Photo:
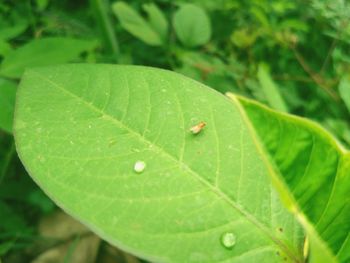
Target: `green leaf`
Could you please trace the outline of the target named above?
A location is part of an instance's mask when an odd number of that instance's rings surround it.
[[[349,196],[350,190],[350,153],[334,140],[334,138],[318,125],[310,121],[289,115],[275,112],[260,104],[240,97],[240,102],[257,136],[257,140],[261,143],[268,154],[275,179],[280,182],[278,188],[282,196],[286,196],[286,203],[296,215],[308,233],[310,244],[310,262],[350,262],[350,200]]]
[[[112,9],[114,13],[118,18],[123,28],[127,30],[131,34],[144,42],[149,45],[158,46],[163,45],[162,35],[158,31],[153,28],[154,25],[152,24],[155,18],[152,15],[151,21],[151,25],[141,16],[132,8],[125,2],[117,2],[112,5]]]
[[[13,240],[7,241],[0,243],[0,256],[6,255],[5,254],[9,251],[10,251],[13,246],[15,245],[16,241],[16,236],[15,238],[11,239]],[[0,258],[0,263],[2,262]]]
[[[0,129],[2,129],[9,133],[13,132],[12,131],[13,121],[13,116],[15,100],[16,90],[16,85],[14,82],[3,79],[0,78],[0,109],[1,107],[0,114]]]
[[[266,65],[261,63],[260,63],[258,67],[258,69],[257,76],[264,93],[268,102],[270,106],[278,110],[286,112],[288,111],[287,105],[285,103],[279,91],[279,89],[274,82],[271,77]]]
[[[44,11],[47,7],[49,3],[49,0],[36,0],[35,3],[36,1],[36,5],[39,11]]]
[[[1,24],[0,31],[0,40],[9,40],[14,38],[24,32],[28,26],[27,22],[25,21],[16,21],[16,23],[15,25],[11,25]]]
[[[34,206],[39,208],[40,209],[42,213],[49,213],[54,211],[55,206],[53,202],[39,189],[34,189],[28,196],[27,198],[27,202]]]
[[[10,188],[7,183],[5,188],[2,184],[5,178],[5,177],[9,175],[9,168],[10,170],[12,160],[15,154],[15,146],[13,138],[13,136],[9,134],[3,133],[0,132],[0,200],[5,197],[3,195],[6,190],[10,190]],[[16,189],[18,189],[18,184],[16,184]],[[10,192],[13,193],[14,191]],[[20,193],[23,194],[23,192]]]
[[[302,262],[303,233],[295,219],[283,205],[273,185],[265,162],[238,107],[221,94],[197,82],[172,72],[145,67],[101,65],[64,65],[29,70],[24,74],[17,96],[15,123],[15,137],[18,153],[28,172],[47,194],[63,209],[84,223],[106,240],[130,252],[148,260],[160,262],[282,262]],[[192,134],[189,129],[203,121],[207,124],[198,134]]]
[[[168,32],[168,22],[165,17],[161,10],[154,4],[152,3],[148,3],[150,4],[144,4],[143,7],[148,16],[149,23],[152,28],[160,35],[164,43],[166,41]]]
[[[345,76],[340,80],[339,87],[339,93],[341,97],[341,98],[344,102],[349,112],[350,112],[350,80],[349,76]]]
[[[0,41],[0,56],[4,57],[5,56],[12,51],[12,47],[11,46],[8,42],[1,40]]]
[[[176,34],[180,41],[186,46],[192,47],[201,45],[205,44],[210,40],[211,34],[211,26],[209,18],[203,9],[199,7],[192,4],[183,4],[180,8],[175,14],[173,19],[173,23]]]
[[[112,14],[110,14],[110,10],[109,1],[103,0],[89,0],[89,4],[92,11],[95,19],[95,23],[97,24],[102,39],[106,48],[113,54],[112,58],[116,61],[120,62],[121,53],[120,55],[119,45],[117,37],[114,26],[112,22]]]
[[[35,39],[8,54],[2,62],[0,69],[0,75],[10,78],[19,78],[27,67],[42,66],[58,64],[76,60],[82,52],[92,49],[96,46],[96,41],[90,40],[84,40],[71,38],[55,37]]]
[[[19,234],[23,231],[23,233],[28,230],[26,223],[20,214],[18,214],[7,204],[1,200],[0,201],[0,215],[1,221],[0,232],[3,233],[11,233],[12,235]]]
[[[238,29],[233,32],[230,39],[231,39],[232,43],[234,43],[237,47],[242,48],[246,48],[252,46],[255,42],[258,36],[259,36],[259,32],[251,32],[248,28],[244,28],[242,29]]]

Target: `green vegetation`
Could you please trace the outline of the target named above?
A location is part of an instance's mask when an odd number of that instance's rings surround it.
[[[101,237],[120,248],[145,260],[165,262],[348,262],[350,258],[350,162],[348,148],[350,144],[350,6],[346,0],[289,1],[285,0],[257,1],[230,0],[212,1],[146,1],[110,2],[104,0],[74,1],[35,0],[14,3],[5,1],[0,3],[0,257],[3,262],[29,262],[53,248],[66,243],[68,247],[61,253],[63,262],[78,262],[73,253],[89,253],[80,246],[91,234],[81,231],[72,236],[59,237],[47,236],[42,223],[58,209],[55,204],[86,225]],[[91,262],[103,262],[108,246],[96,242],[96,252]],[[125,253],[118,262],[143,262]],[[201,123],[198,133],[192,135],[190,128]],[[125,64],[159,67],[167,70],[130,66]],[[96,65],[96,63],[119,64],[115,65]]]

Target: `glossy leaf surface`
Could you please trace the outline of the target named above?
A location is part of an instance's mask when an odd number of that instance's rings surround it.
[[[303,178],[304,159],[299,160],[290,155],[275,155],[269,147],[269,141],[259,135],[263,133],[254,126],[261,117],[252,114],[257,111],[271,120],[278,119],[278,114],[251,105],[246,101],[236,99],[233,103],[226,97],[197,82],[172,72],[145,67],[98,65],[68,65],[28,70],[24,76],[18,93],[15,126],[15,135],[18,152],[25,166],[33,178],[58,205],[83,222],[108,241],[146,259],[163,262],[286,262],[303,262],[302,250],[304,243],[302,230],[292,214],[288,212],[284,205],[298,205],[309,224],[313,224],[313,208],[319,214],[319,208],[312,205],[312,201],[323,195],[310,199],[297,199],[292,203],[283,195],[290,197],[293,190],[288,179],[292,172],[301,178],[300,188],[304,185],[312,190],[308,175]],[[313,134],[321,148],[330,153],[338,151],[332,138],[324,135],[324,131],[303,121],[293,123],[293,118],[286,115],[285,121],[303,131],[305,125],[309,128],[308,132],[300,132],[303,144],[310,140],[309,133]],[[318,176],[326,176],[319,184],[324,185],[331,177],[336,156],[324,163],[328,167]],[[333,251],[333,244],[323,235],[315,237]],[[274,132],[280,123],[265,122],[261,124]],[[197,134],[190,133],[190,129],[202,122],[206,124]],[[296,167],[287,166],[278,173],[281,159],[288,164],[300,162]],[[282,145],[292,139],[282,133],[279,140]],[[315,174],[313,163],[305,165]],[[338,254],[346,259],[346,250]],[[325,211],[325,225],[330,217]],[[348,189],[341,187],[340,196]],[[313,207],[309,213],[303,210]],[[315,151],[323,156],[324,152]],[[345,202],[344,211],[348,210]]]

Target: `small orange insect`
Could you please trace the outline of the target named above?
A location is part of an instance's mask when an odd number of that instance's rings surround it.
[[[190,128],[190,131],[193,133],[191,134],[196,134],[200,133],[202,129],[206,126],[206,123],[202,121],[201,122],[194,126]]]

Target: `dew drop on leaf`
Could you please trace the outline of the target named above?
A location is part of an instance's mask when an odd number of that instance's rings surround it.
[[[230,232],[228,232],[224,233],[221,237],[221,242],[224,247],[230,249],[232,249],[236,243],[236,237],[234,233]]]
[[[146,163],[142,161],[137,161],[134,166],[134,171],[137,173],[142,173],[144,170],[146,166]]]

